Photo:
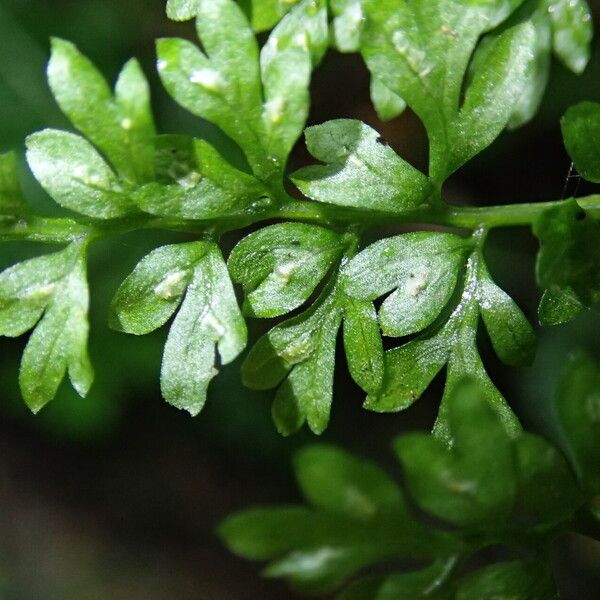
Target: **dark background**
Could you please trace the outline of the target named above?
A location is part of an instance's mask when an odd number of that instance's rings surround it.
[[[34,418],[23,405],[17,389],[18,360],[26,339],[0,340],[0,600],[128,599],[266,600],[291,598],[285,585],[260,579],[259,567],[231,557],[214,535],[214,527],[225,515],[253,504],[299,501],[289,465],[292,452],[314,438],[304,432],[287,441],[276,434],[270,419],[270,394],[253,393],[240,386],[238,363],[226,368],[213,383],[206,410],[195,420],[163,403],[158,390],[159,365],[165,331],[138,339],[110,331],[104,323],[109,300],[119,284],[149,248],[182,237],[143,232],[96,244],[91,256],[92,312],[91,354],[98,375],[91,395],[83,401],[65,383],[55,401]],[[0,0],[0,150],[23,150],[24,136],[45,126],[69,128],[47,90],[44,73],[50,35],[72,39],[112,81],[127,58],[138,56],[151,80],[155,113],[161,132],[189,132],[219,144],[218,132],[179,108],[160,87],[154,69],[154,38],[175,35],[193,37],[193,25],[169,23],[164,14],[164,0]],[[505,135],[448,183],[447,195],[453,202],[479,205],[561,198],[570,164],[561,142],[558,120],[569,105],[582,99],[600,100],[600,46],[595,43],[593,61],[584,76],[575,77],[556,64],[542,113],[527,128]],[[399,153],[421,168],[426,164],[426,138],[419,121],[408,112],[388,125],[378,121],[368,100],[368,76],[359,58],[331,53],[314,78],[311,123],[339,117],[359,118],[376,127]],[[487,340],[482,336],[481,345],[491,374],[529,428],[541,428],[560,365],[569,351],[583,346],[600,356],[600,319],[594,313],[569,326],[540,332],[540,349],[535,365],[529,370],[503,369],[489,352]],[[398,474],[390,448],[392,439],[403,430],[431,427],[443,381],[437,381],[423,399],[404,414],[380,416],[361,410],[362,395],[352,384],[340,359],[331,426],[323,438],[376,459]],[[514,229],[493,233],[489,253],[492,272],[534,321],[538,297],[533,274],[536,244],[527,231]],[[600,545],[575,536],[560,541],[555,551],[556,570],[566,599],[593,599],[600,584]],[[0,248],[0,268],[47,249],[25,244],[3,244]],[[56,209],[22,168],[30,197],[45,214]],[[309,159],[300,144],[293,158],[296,167]],[[575,193],[576,182],[572,180],[566,193]],[[264,326],[253,324],[255,335]],[[581,183],[578,194],[589,190]]]

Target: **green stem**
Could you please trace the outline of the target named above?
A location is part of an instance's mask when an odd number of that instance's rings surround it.
[[[159,218],[148,215],[140,215],[116,221],[92,221],[81,219],[35,217],[19,219],[0,218],[0,241],[23,240],[62,244],[71,242],[85,236],[92,238],[117,235],[141,229],[160,229],[202,234],[211,228],[221,232],[239,229],[267,220],[282,220],[301,221],[324,225],[346,226],[353,224],[366,228],[384,225],[415,224],[434,224],[454,228],[472,230],[519,226],[530,226],[544,211],[561,204],[563,200],[546,202],[484,207],[459,207],[447,205],[436,210],[429,207],[398,213],[385,213],[328,205],[310,201],[296,200],[290,197],[281,203],[280,207],[257,214],[242,213],[212,220],[189,220],[169,218]],[[580,206],[596,219],[600,219],[600,194],[577,199]]]
[[[371,211],[326,205],[314,202],[292,200],[283,205],[276,216],[291,220],[304,220],[326,224],[338,222],[357,222],[369,226],[388,224],[426,223],[473,230],[481,228],[490,229],[498,227],[529,226],[546,210],[560,205],[564,200],[546,202],[515,204],[485,207],[459,207],[446,205],[437,209],[421,208],[400,213],[379,213]],[[578,204],[595,218],[600,219],[600,194],[577,199]]]

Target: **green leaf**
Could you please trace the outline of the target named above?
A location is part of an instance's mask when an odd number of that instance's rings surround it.
[[[301,133],[308,113],[308,88],[312,54],[314,61],[320,57],[327,46],[327,15],[324,3],[306,0],[293,9],[279,24],[272,33],[259,56],[258,45],[249,23],[240,8],[231,0],[197,0],[201,16],[197,22],[198,33],[206,54],[189,42],[179,39],[160,40],[158,44],[159,71],[166,89],[185,108],[217,125],[243,149],[255,174],[263,181],[273,181],[281,176],[291,148]]]
[[[197,140],[190,136],[178,134],[158,135],[156,139],[154,161],[156,181],[162,184],[177,184],[188,189],[193,188],[199,181],[201,177],[197,147]]]
[[[447,569],[455,564],[454,558],[447,561],[440,561],[427,568],[420,571],[399,574],[383,577],[364,579],[349,587],[344,592],[337,596],[335,600],[392,600],[407,599],[416,600],[420,599],[441,600],[451,600],[450,592],[441,591],[438,589],[446,574]]]
[[[309,87],[312,67],[319,63],[329,44],[326,1],[320,0],[304,0],[291,10],[281,21],[273,31],[261,52],[260,61],[264,95],[263,121],[265,129],[266,140],[265,145],[270,156],[275,157],[283,167],[294,145],[301,135],[307,119],[310,102]]]
[[[412,405],[424,392],[449,359],[451,346],[445,335],[438,335],[434,337],[414,340],[398,348],[385,353],[385,375],[383,385],[379,393],[370,394],[364,406],[368,409],[378,412],[396,412],[404,410]]]
[[[475,75],[488,64],[496,48],[499,36],[503,34],[508,28],[524,23],[530,24],[535,32],[535,41],[532,47],[532,60],[526,72],[524,82],[522,94],[515,104],[512,115],[508,124],[510,129],[516,129],[531,120],[537,112],[545,93],[550,73],[552,42],[552,25],[548,9],[548,0],[531,0],[526,2],[506,21],[498,28],[485,36],[477,48],[469,69],[469,86]]]
[[[263,573],[268,577],[287,577],[293,587],[307,594],[325,594],[334,590],[360,570],[385,559],[388,555],[393,554],[389,550],[371,545],[364,544],[363,546],[344,548],[331,548],[326,546],[314,549],[304,549],[296,551],[269,566]]]
[[[196,265],[208,250],[203,242],[192,242],[185,244],[178,244],[160,247],[142,259],[120,287],[112,301],[110,322],[113,328],[137,335],[147,334],[164,325],[177,309],[191,279]]]
[[[335,45],[340,52],[346,52],[350,53],[359,51],[360,45],[360,39],[364,18],[360,0],[330,0],[331,11],[334,16],[333,23],[333,37]]]
[[[321,434],[328,424],[333,391],[333,376],[335,364],[335,351],[337,334],[343,318],[343,307],[339,297],[335,278],[324,290],[316,303],[298,316],[276,326],[260,339],[251,350],[242,366],[242,375],[245,385],[253,389],[271,389],[283,382],[277,392],[273,408],[273,417],[280,433],[286,436],[296,432],[306,420],[313,433]]]
[[[229,518],[221,525],[219,533],[233,552],[246,558],[257,560],[265,560],[283,556],[267,568],[265,574],[270,577],[286,577],[294,587],[310,593],[326,593],[332,591],[362,569],[369,565],[403,556],[421,556],[431,554],[433,548],[444,548],[444,542],[439,540],[425,529],[414,524],[411,520],[382,521],[368,524],[341,516],[302,508],[291,507],[287,508],[270,508],[247,511]]]
[[[568,109],[561,121],[562,132],[566,148],[574,162],[579,173],[586,179],[596,183],[600,183],[600,153],[598,149],[600,145],[600,104],[591,102],[583,102]]]
[[[4,154],[0,154],[0,215],[16,216],[27,212],[27,206],[22,191],[19,176],[17,158],[16,153],[11,152]]]
[[[454,292],[463,258],[460,253],[454,253],[443,261],[436,257],[429,262],[425,261],[421,269],[414,265],[408,277],[403,276],[399,286],[382,304],[379,314],[382,329],[385,335],[393,337],[401,337],[421,331],[432,323],[447,304]]]
[[[535,235],[540,239],[540,250],[536,266],[537,278],[542,287],[562,291],[571,290],[582,304],[589,307],[600,299],[600,259],[596,251],[600,244],[600,225],[580,207],[575,200],[569,200],[544,212],[536,221],[533,228]]]
[[[286,48],[290,46],[305,47],[310,53],[313,66],[317,66],[323,57],[329,45],[329,31],[327,19],[327,4],[322,0],[301,0],[281,21],[273,31],[263,50],[261,61],[270,61],[278,48]],[[286,0],[279,0],[285,4]]]
[[[221,65],[216,57],[214,63],[191,42],[181,39],[161,39],[157,44],[159,74],[166,89],[177,102],[192,113],[210,121],[218,126],[242,148],[253,168],[264,168],[265,154],[257,134],[261,130],[260,107],[262,100],[259,86],[258,63],[258,49],[249,26],[240,14],[238,18],[228,22],[227,30],[223,31],[223,25],[214,27],[227,47],[237,47],[235,40],[240,39],[239,55],[226,72],[219,71]],[[213,21],[226,23],[225,19],[212,18],[205,26],[206,30],[214,26]],[[237,84],[234,66],[244,71],[244,75]],[[215,5],[221,8],[225,1],[219,0]],[[238,10],[232,2],[227,2],[234,10]],[[217,40],[211,38],[212,44],[217,44]],[[203,18],[200,22],[208,20]],[[226,78],[227,73],[231,79]]]
[[[442,400],[433,432],[440,439],[450,445],[453,443],[449,416],[448,405],[456,389],[461,387],[464,376],[472,377],[477,383],[489,406],[504,425],[505,430],[510,437],[514,438],[521,434],[522,428],[518,419],[500,392],[491,380],[482,362],[477,345],[478,315],[481,309],[476,299],[476,287],[472,284],[475,277],[465,285],[464,297],[446,326],[451,342],[452,351],[449,358],[445,390]],[[471,294],[475,294],[475,299],[471,300]]]
[[[150,183],[136,190],[134,197],[136,204],[145,212],[159,216],[201,220],[229,215],[246,214],[255,210],[264,210],[270,203],[267,189],[255,178],[233,167],[209,144],[202,140],[192,140],[194,155],[173,164],[170,169],[172,178],[177,183]]]
[[[341,236],[327,229],[315,226],[297,223],[283,223],[264,228],[246,237],[234,248],[228,261],[228,266],[234,281],[243,285],[246,296],[244,307],[246,312],[251,315],[264,318],[276,317],[298,308],[309,298],[336,260],[340,259],[344,248],[343,240]]]
[[[52,266],[56,269],[61,265],[67,271],[60,280],[47,283],[46,289],[37,289],[37,296],[46,296],[46,302],[42,307],[45,312],[29,339],[22,358],[19,381],[24,400],[32,411],[36,413],[53,399],[67,369],[72,385],[81,397],[86,397],[93,380],[93,373],[87,352],[89,294],[87,284],[85,268],[85,244],[76,242],[60,253],[58,258]],[[32,277],[30,270],[38,266],[33,261],[29,261],[20,272],[16,270],[8,273],[8,277],[21,278],[21,284],[27,278]],[[33,317],[28,324],[35,324]],[[41,310],[36,316],[40,316]]]
[[[571,288],[565,288],[563,289],[545,290],[538,309],[538,320],[542,326],[549,326],[565,324],[577,318],[586,308],[577,297]]]
[[[122,177],[133,183],[142,183],[153,179],[153,162],[155,129],[150,106],[150,94],[148,84],[137,61],[131,60],[124,67],[117,81],[114,96],[104,78],[87,57],[81,54],[72,43],[54,37],[52,41],[52,54],[48,69],[48,80],[53,93],[62,110],[75,126],[105,154]]]
[[[517,472],[517,515],[535,523],[551,525],[567,520],[582,504],[583,498],[572,472],[564,457],[553,447],[541,438],[526,433],[515,441]]]
[[[524,90],[514,110],[509,123],[509,128],[513,130],[529,122],[537,113],[543,99],[547,86],[551,70],[552,28],[548,8],[547,0],[538,0],[532,4],[524,3],[524,10],[532,10],[529,20],[535,30],[535,43],[533,51],[534,58],[526,74]]]
[[[305,420],[313,433],[320,435],[325,431],[329,422],[333,392],[333,379],[335,364],[336,337],[342,320],[342,314],[340,308],[333,308],[324,318],[314,335],[314,350],[308,358],[294,367],[279,389],[275,399],[275,405],[282,403],[288,405],[293,402],[299,415],[294,426]],[[296,431],[298,427],[288,428],[287,421],[279,421],[277,417],[279,413],[274,410],[273,415],[279,431],[284,435],[288,435]]]
[[[260,32],[270,29],[277,24],[280,20],[299,0],[240,0],[240,3],[246,12],[250,13],[252,26],[255,31]],[[167,5],[167,16],[171,19],[177,21],[185,21],[195,18],[200,12],[200,0],[168,0]]]
[[[403,160],[381,139],[376,131],[359,121],[340,119],[306,129],[307,148],[314,157],[329,164],[322,166],[312,166],[301,169],[291,176],[295,184],[305,195],[314,200],[336,205],[397,213],[416,208],[426,203],[432,192],[432,187],[425,176]]]
[[[371,80],[370,89],[371,99],[378,116],[383,121],[388,121],[393,119],[403,113],[406,108],[406,103],[402,98],[392,91],[378,79],[373,77]]]
[[[417,503],[424,509],[434,515],[457,525],[478,529],[493,529],[501,526],[511,510],[515,491],[515,480],[511,442],[503,423],[488,404],[478,385],[471,381],[465,381],[456,386],[448,400],[448,417],[453,444],[450,450],[434,437],[422,434],[410,434],[398,439],[394,445],[403,464],[408,487]]]
[[[233,361],[245,347],[247,339],[246,325],[239,310],[231,281],[219,249],[211,244],[197,262],[183,302],[170,330],[164,351],[161,375],[161,389],[166,401],[177,407],[186,410],[195,417],[204,405],[209,382],[218,372],[214,366],[216,345],[222,365]]]
[[[83,138],[70,133],[56,130],[47,129],[27,137],[27,160],[34,175],[42,186],[57,203],[66,208],[94,218],[105,219],[123,217],[131,213],[134,208],[128,195],[111,169],[96,150]]]
[[[183,21],[192,19],[197,16],[200,10],[199,6],[200,4],[199,0],[168,0],[167,5],[167,16],[171,19],[177,21]]]
[[[74,267],[76,256],[72,246],[64,251],[42,256],[19,263],[3,271],[0,275],[0,335],[12,337],[18,337],[34,327],[41,317],[61,282]]]
[[[490,145],[507,125],[519,106],[525,90],[529,72],[533,69],[533,59],[537,40],[536,31],[530,22],[509,29],[492,41],[489,53],[476,72],[473,82],[467,88],[464,101],[457,118],[452,124],[449,136],[453,143],[452,152],[455,158],[447,163],[445,170],[450,174]],[[437,159],[446,162],[444,156]]]
[[[314,445],[304,449],[296,455],[294,464],[297,479],[304,495],[309,502],[317,508],[347,516],[351,518],[368,521],[383,515],[392,515],[407,511],[402,494],[398,486],[378,467],[369,462],[355,457],[332,446]]]
[[[376,0],[366,0],[362,5],[367,17],[363,36],[362,51],[372,75],[408,103],[423,121],[428,133],[430,144],[430,175],[439,184],[454,171],[493,141],[506,125],[522,93],[536,40],[532,26],[525,24],[509,29],[499,36],[467,88],[464,103],[461,108],[464,76],[480,36],[502,22],[522,1],[518,0],[503,3],[491,2],[460,2],[453,0],[440,0],[424,3],[408,3],[403,0],[389,3]]]
[[[265,335],[261,337],[250,351],[242,366],[242,377],[245,385],[253,389],[262,390],[272,389],[278,385],[295,366],[308,359],[315,350],[322,325],[328,315],[335,306],[335,299],[330,295],[324,293],[317,302],[299,315],[276,326]]]
[[[559,384],[556,400],[559,421],[567,441],[566,451],[583,486],[593,494],[600,494],[600,377],[596,363],[582,352],[569,357]]]
[[[253,560],[267,560],[297,548],[314,546],[328,539],[332,542],[345,532],[340,526],[340,520],[333,516],[325,515],[303,507],[281,507],[279,508],[261,508],[242,512],[228,518],[219,528],[219,534],[232,552],[245,558]]]
[[[252,26],[255,31],[260,32],[272,29],[293,6],[299,0],[246,0],[241,3],[250,6],[251,20]]]
[[[344,344],[349,370],[354,381],[368,394],[378,394],[383,384],[384,378],[384,351],[381,333],[374,305],[368,301],[363,301],[348,297],[345,303],[344,312],[344,325],[343,330]]]
[[[265,131],[267,152],[285,164],[285,160],[301,135],[308,116],[310,101],[309,88],[311,72],[311,59],[307,47],[301,44],[294,37],[291,41],[286,39],[277,42],[276,29],[270,38],[275,40],[264,47],[261,56],[261,68],[265,100],[263,120]],[[272,51],[273,46],[278,51]]]
[[[376,519],[367,523],[331,513],[295,507],[285,508],[269,508],[247,511],[229,518],[220,526],[219,534],[234,553],[253,560],[265,560],[281,557],[266,568],[264,575],[271,577],[285,577],[296,588],[304,592],[326,594],[333,591],[362,569],[379,562],[395,560],[401,557],[421,557],[427,559],[436,551],[445,552],[452,551],[446,537],[430,531],[402,515],[395,519]]]
[[[552,0],[548,8],[553,27],[553,43],[555,54],[565,65],[575,73],[582,73],[589,61],[591,53],[591,44],[593,33],[592,15],[586,0]]]
[[[342,279],[344,290],[350,296],[362,299],[374,300],[399,287],[399,283],[407,284],[423,271],[427,275],[431,275],[431,281],[435,281],[435,277],[443,269],[453,270],[453,263],[463,258],[471,242],[457,235],[448,233],[414,232],[380,240],[371,245],[354,257],[344,269]]]
[[[372,576],[366,578],[360,579],[344,589],[340,593],[335,596],[335,600],[378,600],[378,593],[382,584],[386,580],[381,576]]]
[[[374,300],[391,291],[396,290],[384,302],[380,311],[381,326],[385,335],[399,337],[420,331],[432,323],[447,304],[455,289],[461,265],[465,258],[467,242],[458,235],[443,233],[417,232],[381,240],[371,245],[352,260],[344,271],[343,283],[346,293],[359,299]]]
[[[460,584],[456,596],[456,600],[480,600],[484,599],[513,600],[559,600],[559,596],[549,571],[546,567],[534,562],[515,561],[492,564],[464,578]]]
[[[535,358],[536,344],[536,337],[533,328],[523,313],[512,299],[494,283],[485,267],[481,271],[480,284],[478,290],[478,299],[482,317],[496,353],[503,362],[510,366],[530,366]]]
[[[385,353],[385,377],[381,391],[369,395],[364,407],[379,412],[394,412],[406,409],[417,400],[444,366],[448,364],[445,398],[451,395],[454,387],[467,375],[477,379],[488,401],[505,423],[507,430],[513,435],[520,433],[520,425],[504,399],[487,375],[477,349],[477,333],[480,313],[484,313],[499,353],[512,362],[529,356],[532,342],[531,328],[515,305],[491,280],[479,250],[474,250],[466,262],[466,271],[447,309],[442,312],[454,290],[459,269],[472,242],[454,234],[424,233],[407,234],[375,243],[354,258],[344,271],[344,288],[346,293],[367,299],[376,299],[405,279],[408,290],[424,274],[431,275],[431,289],[441,288],[440,281],[447,285],[444,295],[427,294],[428,287],[421,291],[426,301],[421,304],[412,302],[410,293],[408,299],[386,308],[393,295],[383,305],[380,316],[385,331],[387,322],[408,323],[412,326],[390,331],[407,335],[431,325],[432,329],[406,344]],[[437,436],[450,442],[445,399],[443,400],[434,430]],[[500,330],[498,317],[507,314],[516,321],[506,330]],[[509,350],[517,352],[517,357],[509,356]]]

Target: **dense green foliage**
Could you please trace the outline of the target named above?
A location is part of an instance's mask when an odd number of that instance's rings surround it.
[[[355,581],[336,596],[341,600],[373,600],[431,598],[441,600],[492,599],[545,600],[558,597],[545,556],[554,540],[569,529],[597,536],[600,523],[591,508],[591,501],[600,491],[600,421],[599,404],[600,376],[596,365],[585,355],[571,357],[557,392],[555,406],[562,433],[562,452],[540,437],[525,432],[511,438],[474,380],[462,380],[447,400],[448,427],[451,449],[429,434],[411,433],[397,439],[393,447],[403,467],[404,485],[400,486],[376,466],[328,445],[312,446],[298,453],[294,466],[298,483],[310,507],[295,506],[256,509],[233,516],[222,525],[220,533],[233,551],[249,559],[272,561],[264,572],[269,577],[285,577],[298,590],[323,593],[338,589],[366,568],[381,562],[391,571],[395,561],[416,560],[423,564],[422,570],[377,575]],[[510,561],[494,563],[465,577],[463,567],[478,553],[499,545],[511,550]]]
[[[195,18],[200,47],[185,39],[159,39],[157,70],[167,91],[185,109],[218,127],[240,149],[243,159],[233,164],[205,140],[156,132],[147,81],[135,59],[124,65],[113,91],[94,65],[70,42],[54,39],[47,79],[58,104],[78,133],[47,129],[27,138],[27,162],[39,184],[70,216],[50,218],[33,215],[22,194],[14,154],[0,155],[0,240],[25,240],[61,245],[57,251],[16,264],[0,274],[0,335],[15,337],[33,330],[23,355],[19,381],[26,404],[36,412],[53,399],[65,373],[82,397],[92,385],[93,371],[87,353],[89,292],[86,271],[88,246],[96,240],[132,231],[158,229],[181,232],[182,242],[156,248],[142,259],[114,295],[109,321],[113,328],[135,335],[147,334],[172,321],[164,349],[160,386],[167,402],[196,416],[205,404],[209,382],[244,351],[248,339],[246,318],[282,318],[252,346],[241,367],[243,382],[254,390],[276,389],[272,413],[278,431],[289,436],[306,424],[317,435],[326,430],[331,412],[337,340],[341,331],[350,374],[366,395],[365,409],[384,413],[401,411],[414,404],[445,367],[445,391],[432,436],[410,435],[396,443],[411,499],[424,511],[459,528],[439,533],[419,520],[396,485],[374,467],[325,447],[305,451],[296,463],[300,484],[315,509],[298,508],[254,513],[231,520],[222,531],[234,550],[250,558],[267,559],[286,554],[267,571],[311,590],[331,590],[367,565],[405,556],[436,562],[421,573],[360,582],[341,598],[393,598],[439,588],[438,597],[481,598],[484,592],[502,597],[552,598],[551,583],[539,549],[574,523],[598,488],[598,382],[594,367],[582,358],[572,364],[559,393],[558,410],[565,436],[564,456],[539,438],[523,433],[519,420],[488,375],[478,349],[478,332],[483,324],[500,360],[510,366],[529,366],[536,352],[535,330],[515,302],[495,282],[485,258],[487,234],[494,227],[529,226],[540,241],[536,275],[543,293],[538,312],[542,326],[568,322],[600,301],[600,197],[464,209],[447,204],[442,190],[448,178],[506,131],[526,124],[540,108],[553,54],[575,73],[582,72],[590,58],[591,16],[584,0],[251,0],[169,0],[167,14],[178,21]],[[329,48],[361,54],[372,76],[371,97],[381,119],[392,119],[409,106],[425,125],[430,148],[428,172],[421,172],[397,154],[374,129],[356,120],[339,119],[305,129],[306,146],[318,163],[288,174],[289,155],[302,134],[309,114],[311,76]],[[599,183],[600,105],[586,102],[570,109],[561,123],[566,147],[582,177]],[[537,548],[535,561],[504,563],[457,581],[454,576],[463,559],[482,548],[499,542]],[[413,230],[365,245],[365,230],[384,224],[411,224]],[[225,258],[219,243],[223,233],[253,228]],[[239,306],[234,283],[243,287],[244,302]],[[399,340],[387,351],[384,337]]]

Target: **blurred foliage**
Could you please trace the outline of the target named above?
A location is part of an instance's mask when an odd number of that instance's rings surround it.
[[[155,443],[157,448],[183,436],[213,453],[214,460],[227,467],[237,460],[237,473],[247,468],[245,453],[252,455],[251,465],[260,473],[248,487],[249,499],[260,498],[265,485],[284,498],[295,497],[285,471],[290,453],[308,439],[307,434],[284,442],[272,428],[268,395],[247,390],[240,382],[238,362],[227,368],[211,389],[211,399],[201,418],[193,420],[160,401],[157,375],[165,332],[160,331],[140,340],[110,330],[104,323],[113,293],[139,259],[159,242],[185,241],[180,234],[150,239],[142,232],[95,246],[91,258],[92,299],[91,310],[91,354],[97,370],[96,385],[84,401],[65,384],[56,400],[34,419],[19,398],[16,372],[24,340],[0,340],[0,419],[10,428],[25,432],[24,446],[38,439],[98,447],[145,427],[144,443]],[[192,23],[177,24],[167,21],[162,0],[0,0],[0,152],[13,148],[22,154],[24,136],[45,126],[67,127],[47,87],[45,73],[51,35],[73,40],[112,81],[123,63],[133,55],[139,58],[151,82],[154,111],[161,132],[187,132],[208,140],[233,156],[239,151],[212,126],[190,115],[169,99],[160,85],[155,70],[154,39],[172,35],[194,38]],[[558,197],[567,183],[565,194],[588,191],[588,184],[566,179],[571,165],[561,142],[559,120],[569,106],[581,100],[600,100],[600,45],[596,39],[589,68],[579,77],[554,63],[549,88],[539,114],[526,128],[502,135],[500,140],[450,179],[447,196],[458,203],[497,204],[512,199],[526,201]],[[595,356],[600,356],[600,327],[597,314],[589,314],[566,326],[548,329],[540,333],[540,349],[532,369],[508,369],[495,360],[484,335],[481,341],[491,373],[527,425],[552,432],[553,424],[547,422],[548,402],[566,353],[584,346]],[[313,88],[314,100],[310,123],[318,123],[333,117],[362,118],[382,133],[392,146],[418,164],[426,152],[423,129],[409,110],[393,122],[382,124],[369,103],[369,76],[358,58],[332,53],[317,72]],[[340,398],[327,439],[340,441],[387,463],[387,442],[402,428],[429,428],[434,412],[425,402],[416,405],[400,418],[361,413],[362,394],[345,382],[349,379],[342,365],[336,375]],[[538,299],[533,282],[534,239],[524,231],[497,231],[490,238],[488,262],[500,285],[516,298],[532,319]],[[31,244],[2,244],[0,268],[36,254],[37,248]],[[56,210],[22,165],[27,196],[47,215]],[[592,574],[599,564],[597,550],[572,543],[572,553]],[[564,552],[559,554],[563,578],[585,597],[585,576],[564,566]],[[11,569],[0,562],[0,597],[19,598],[11,584]],[[240,509],[248,503],[235,485],[226,504]],[[295,150],[294,163],[300,167],[309,160],[302,146]],[[600,0],[590,0],[597,23],[600,12]],[[254,323],[252,336],[265,332],[264,325]],[[432,398],[440,397],[439,385],[433,384]],[[190,463],[199,457],[191,452]]]

